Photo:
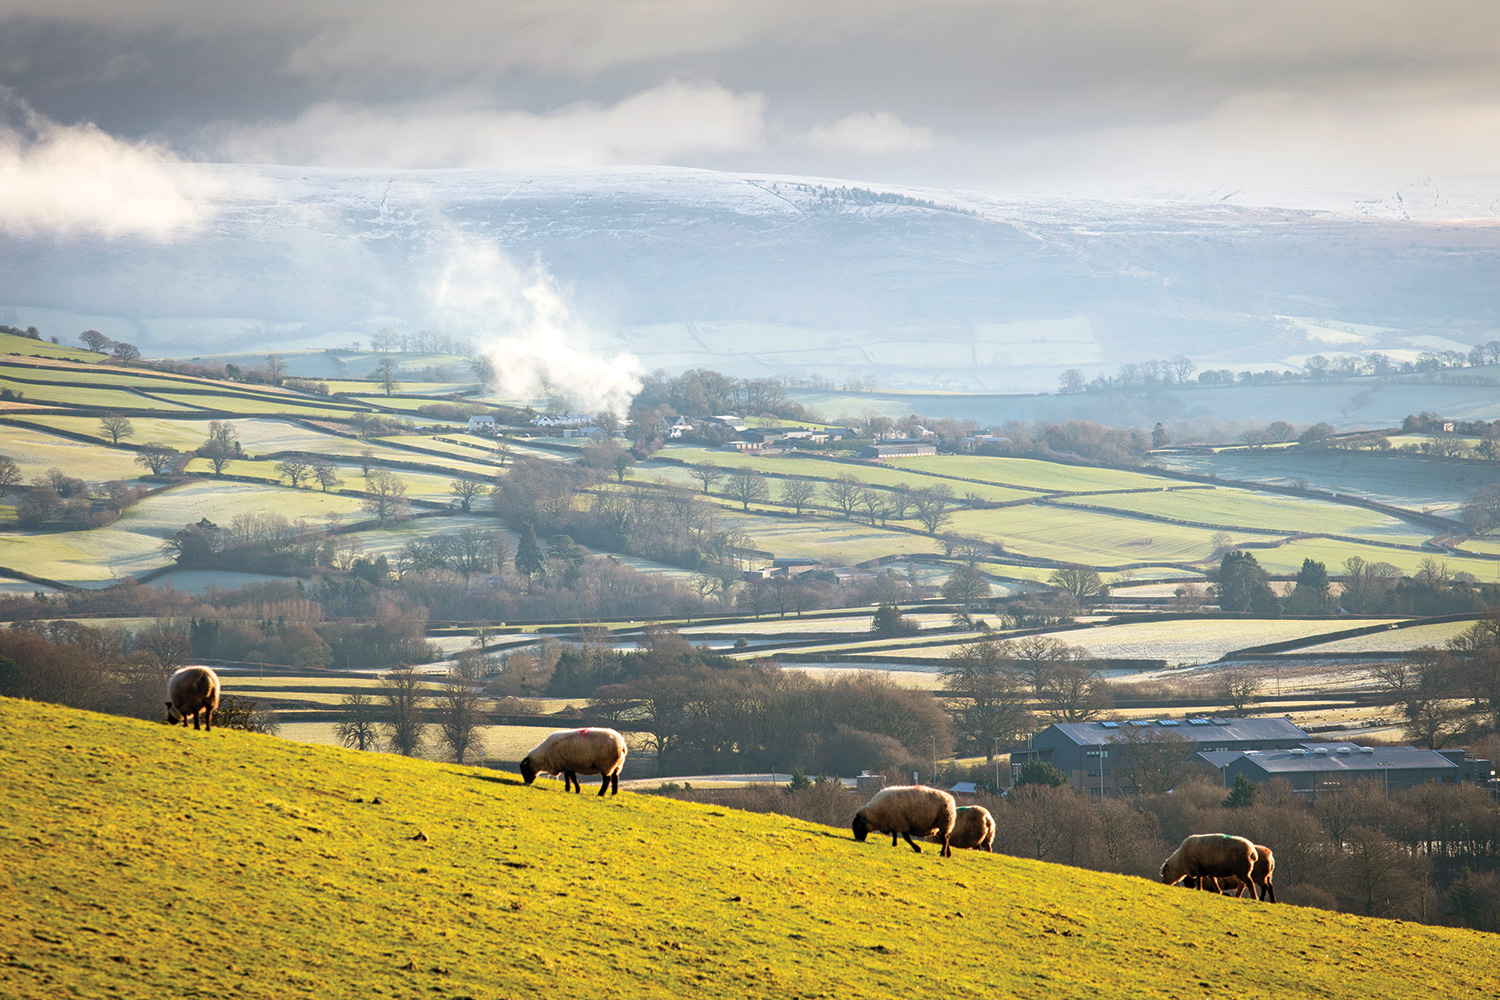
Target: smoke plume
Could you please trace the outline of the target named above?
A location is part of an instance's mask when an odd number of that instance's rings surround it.
[[[591,413],[606,410],[623,415],[640,389],[643,369],[638,359],[626,352],[610,356],[592,351],[589,331],[573,316],[558,282],[539,264],[523,269],[494,246],[458,238],[433,286],[431,300],[438,319],[445,330],[477,337],[483,354],[494,366],[498,391],[507,396],[527,398],[549,395],[560,397],[572,410]]]

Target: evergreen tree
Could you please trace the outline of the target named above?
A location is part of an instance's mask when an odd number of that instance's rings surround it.
[[[1296,580],[1296,584],[1288,602],[1288,608],[1296,613],[1303,614],[1328,614],[1335,610],[1336,605],[1329,591],[1329,579],[1324,563],[1305,558]]]
[[[1277,614],[1280,609],[1274,593],[1269,586],[1266,572],[1259,565],[1252,553],[1237,550],[1226,553],[1221,561],[1218,586],[1219,603],[1222,610],[1230,612],[1241,612],[1248,611],[1258,614]]]
[[[1239,774],[1236,779],[1235,783],[1229,794],[1223,801],[1222,805],[1226,808],[1238,808],[1247,807],[1253,804],[1258,794],[1258,785],[1244,774]]]
[[[545,575],[546,561],[537,537],[534,525],[527,522],[519,541],[514,561],[516,570],[530,581],[534,575]]]
[[[1169,436],[1161,422],[1157,422],[1154,426],[1152,432],[1152,447],[1158,449],[1166,446],[1169,442]]]
[[[1028,785],[1059,787],[1069,784],[1067,775],[1050,762],[1033,761],[1025,764],[1019,769],[1014,784],[1018,788]]]

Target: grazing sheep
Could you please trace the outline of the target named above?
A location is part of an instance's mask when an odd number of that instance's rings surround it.
[[[1210,891],[1217,891],[1217,884],[1212,880],[1235,876],[1248,883],[1258,855],[1255,846],[1245,838],[1220,833],[1192,835],[1186,838],[1179,847],[1161,866],[1161,878],[1164,883],[1170,885],[1189,877],[1198,880],[1200,888]]]
[[[562,730],[554,732],[530,752],[518,765],[526,785],[531,785],[538,773],[561,774],[565,777],[565,790],[581,792],[578,774],[601,774],[600,798],[609,789],[612,795],[618,793],[618,780],[627,752],[625,740],[618,731],[606,728],[584,728],[575,730]]]
[[[211,731],[213,714],[220,705],[220,682],[215,672],[206,666],[188,666],[177,670],[168,680],[167,723],[174,725],[180,720],[186,728],[188,717],[192,718],[194,730],[199,729],[199,714],[204,716],[204,728]]]
[[[1236,898],[1242,897],[1246,889],[1254,888],[1256,900],[1276,903],[1273,881],[1275,866],[1274,853],[1267,847],[1257,844],[1255,848],[1257,855],[1257,859],[1252,869],[1249,883],[1244,882],[1237,876],[1227,876],[1216,879],[1217,891],[1223,894],[1233,890]],[[1191,879],[1184,879],[1185,883],[1196,881]]]
[[[985,807],[975,806],[958,807],[950,841],[950,847],[961,849],[972,849],[991,851],[996,828],[993,817]],[[939,842],[939,837],[931,836],[926,839],[934,843]]]
[[[951,840],[957,810],[953,797],[945,791],[921,786],[891,786],[880,791],[856,813],[852,825],[854,840],[864,842],[869,832],[891,833],[894,848],[899,834],[918,854],[922,850],[910,837],[914,833],[920,836],[935,835],[933,841],[942,843],[941,857],[952,857]]]

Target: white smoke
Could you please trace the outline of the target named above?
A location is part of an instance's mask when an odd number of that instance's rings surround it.
[[[523,269],[493,245],[458,238],[432,288],[431,299],[436,318],[446,331],[477,337],[482,354],[494,364],[498,391],[507,396],[527,398],[549,395],[560,397],[573,411],[593,413],[604,409],[623,416],[641,386],[642,364],[628,352],[608,356],[592,351],[590,332],[573,315],[558,282],[539,264]]]
[[[92,124],[65,126],[40,115],[12,93],[0,87],[0,230],[19,235],[41,234],[64,237],[87,234],[109,237],[138,236],[164,241],[202,225],[211,213],[209,201],[226,183],[148,143],[131,143],[111,136]]]

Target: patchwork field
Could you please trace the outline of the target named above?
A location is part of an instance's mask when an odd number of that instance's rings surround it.
[[[1225,899],[1132,878],[962,850],[949,859],[853,841],[846,830],[625,792],[610,799],[562,794],[553,783],[527,788],[509,774],[334,749],[220,729],[208,734],[9,700],[0,704],[0,742],[31,751],[0,756],[0,862],[7,874],[7,920],[0,922],[0,993],[11,996],[161,997],[184,990],[267,999],[290,994],[362,996],[734,997],[948,995],[956,975],[950,962],[929,960],[936,934],[951,953],[988,956],[963,968],[965,988],[988,996],[1164,998],[1201,995],[1183,983],[1183,969],[1210,969],[1244,998],[1419,996],[1438,983],[1453,997],[1494,995],[1493,938],[1480,933]],[[994,949],[995,927],[1010,928],[1005,948]],[[200,942],[196,948],[163,948],[168,939]],[[708,843],[733,843],[732,853],[701,849]]]
[[[1461,635],[1473,626],[1473,622],[1464,621],[1417,625],[1305,647],[1298,647],[1297,653],[1337,653],[1402,652],[1426,646],[1442,647],[1445,643]]]
[[[942,455],[891,459],[885,463],[894,468],[962,478],[1031,490],[1058,492],[1131,489],[1162,489],[1182,486],[1182,482],[1144,473],[1070,465],[1023,458]]]
[[[1435,532],[1409,522],[1363,508],[1248,491],[1216,488],[1099,496],[1060,501],[1056,504],[1105,510],[1126,511],[1225,527],[1281,533],[1289,532],[1367,535],[1405,544],[1419,544]]]
[[[148,471],[134,461],[136,453],[127,450],[101,447],[46,433],[35,426],[0,422],[0,454],[13,460],[19,465],[23,479],[29,482],[52,468],[57,468],[66,475],[92,482],[134,479]]]

